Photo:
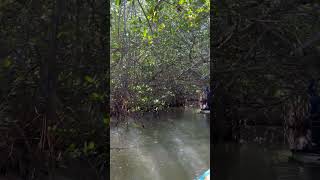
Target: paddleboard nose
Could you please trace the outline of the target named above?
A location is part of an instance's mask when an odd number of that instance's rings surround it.
[[[210,180],[210,169],[208,170],[200,176],[197,180]]]

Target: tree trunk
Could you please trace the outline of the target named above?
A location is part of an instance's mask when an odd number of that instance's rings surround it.
[[[54,5],[51,24],[48,32],[49,42],[48,57],[42,61],[41,68],[41,89],[42,95],[44,99],[44,111],[45,117],[43,118],[42,129],[40,144],[40,151],[41,151],[48,146],[50,154],[49,156],[50,172],[50,177],[53,178],[54,172],[53,173],[54,163],[54,159],[52,158],[53,154],[51,154],[53,150],[52,144],[49,136],[48,135],[47,128],[51,125],[56,122],[58,118],[56,113],[57,111],[57,94],[56,90],[57,82],[57,74],[58,76],[57,67],[57,33],[60,20],[61,13],[62,0],[56,0]]]

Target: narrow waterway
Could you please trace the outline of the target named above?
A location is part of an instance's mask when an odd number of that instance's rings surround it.
[[[128,126],[120,126],[111,128],[111,180],[166,180],[171,179],[180,180],[192,180],[210,167],[210,126],[209,115],[201,114],[193,109],[177,109],[169,112],[163,112],[156,116],[150,114],[146,115],[135,121],[131,120]]]
[[[145,115],[134,121],[129,119],[129,126],[122,125],[111,128],[111,180],[166,180],[170,179],[181,180],[193,180],[210,167],[210,124],[209,115],[201,114],[192,109],[179,110],[161,113],[156,116],[151,114]],[[213,157],[212,178],[217,179],[232,180],[320,180],[320,165],[300,163],[292,159],[292,155],[288,148],[283,132],[282,127],[257,126],[244,128],[241,134],[242,139],[240,143],[227,143],[213,146]]]

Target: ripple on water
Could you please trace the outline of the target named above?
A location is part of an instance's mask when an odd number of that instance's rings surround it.
[[[190,116],[190,114],[185,115],[183,114],[172,117],[164,116],[167,119],[158,119],[155,124],[150,121],[145,123],[145,127],[151,127],[153,128],[138,129],[132,127],[122,133],[118,133],[112,134],[111,146],[121,145],[129,148],[118,151],[112,151],[111,173],[112,180],[130,180],[145,180],[154,179],[158,180],[179,179],[192,179],[197,175],[198,175],[209,167],[209,157],[210,152],[209,145],[209,129],[205,130],[203,124],[205,121],[204,116]],[[112,168],[114,166],[123,167],[120,169]],[[171,123],[167,121],[169,117],[172,119]],[[193,121],[195,117],[198,118],[197,121]],[[122,136],[120,138],[116,136]]]

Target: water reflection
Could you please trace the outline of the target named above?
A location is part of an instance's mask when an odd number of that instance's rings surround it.
[[[214,146],[213,150],[214,168],[214,179],[233,180],[307,180],[316,180],[320,179],[320,166],[318,165],[302,164],[295,161],[291,160],[291,152],[287,150],[287,146],[283,145],[266,145],[248,144],[242,145],[232,143],[222,144]]]
[[[153,179],[158,180],[179,179],[189,180],[193,179],[200,174],[209,168],[210,164],[209,125],[207,120],[208,116],[196,112],[195,110],[190,109],[188,110],[175,110],[171,112],[163,112],[156,118],[149,113],[134,123],[131,121],[128,128],[124,127],[111,128],[111,180],[148,180]]]

